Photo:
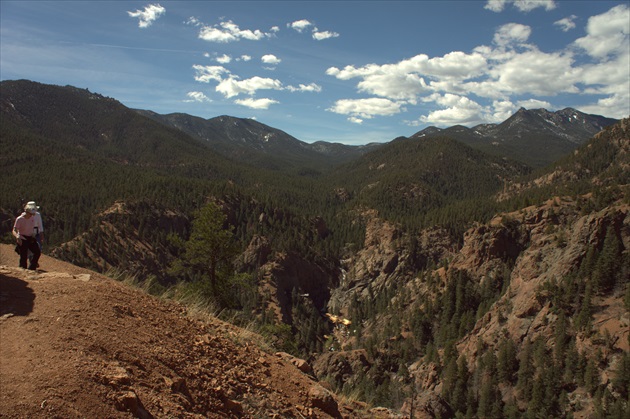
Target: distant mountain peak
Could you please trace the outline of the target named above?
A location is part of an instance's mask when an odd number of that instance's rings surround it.
[[[419,138],[439,133],[444,130],[435,126],[430,126],[413,135],[412,137]]]
[[[586,114],[575,109],[568,107],[558,111],[550,111],[544,108],[528,109],[522,107],[501,124],[483,124],[475,126],[471,129],[458,125],[442,129],[434,127],[429,127],[415,134],[410,138],[419,138],[433,136],[447,136],[487,152],[519,160],[534,166],[544,166],[569,153],[606,127],[617,122],[617,120],[597,115]]]

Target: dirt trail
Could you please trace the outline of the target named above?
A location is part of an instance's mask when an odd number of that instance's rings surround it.
[[[368,411],[364,404],[341,401],[284,357],[272,353],[247,332],[215,319],[200,321],[192,318],[181,305],[164,301],[90,271],[44,256],[40,262],[42,271],[35,273],[17,268],[17,256],[10,245],[0,245],[0,418],[121,418],[125,417],[154,418],[263,418],[390,417],[382,410]]]

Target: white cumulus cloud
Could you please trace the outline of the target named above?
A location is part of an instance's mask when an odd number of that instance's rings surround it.
[[[484,110],[482,106],[468,98],[451,94],[446,94],[432,98],[438,104],[447,108],[430,112],[428,115],[419,117],[422,122],[445,126],[460,124],[477,124],[484,121],[483,112]]]
[[[261,57],[261,61],[266,64],[272,65],[276,65],[279,64],[282,60],[272,54],[267,54]]]
[[[535,109],[543,108],[549,110],[553,109],[553,105],[550,102],[536,99],[527,99],[529,100],[524,100],[517,102],[518,108]]]
[[[569,93],[578,93],[577,83],[580,71],[572,67],[573,59],[570,54],[556,53],[545,53],[536,49],[515,55],[509,59],[494,66],[488,73],[490,77],[488,83],[493,84],[495,89],[507,95],[512,94],[523,94],[527,93],[539,95],[555,95],[562,92]]]
[[[223,54],[223,55],[216,58],[216,61],[221,64],[227,64],[231,62],[232,61],[232,57],[226,54]]]
[[[507,119],[516,111],[518,107],[509,100],[495,100],[492,104],[492,109],[488,112],[489,114],[487,118],[488,122],[496,123],[504,121]]]
[[[370,119],[376,116],[388,116],[400,113],[402,104],[388,99],[380,98],[369,98],[365,99],[343,99],[336,101],[332,107],[327,109],[328,111],[353,117],[359,117],[365,119]]]
[[[185,24],[193,26],[201,26],[202,24],[202,22],[197,18],[193,16],[192,15],[185,23]]]
[[[188,92],[187,95],[190,99],[184,101],[187,102],[201,102],[201,103],[205,102],[209,102],[213,101],[204,94],[204,93],[196,91],[191,91],[193,92]]]
[[[242,94],[253,95],[259,90],[282,90],[282,83],[278,80],[256,76],[249,79],[241,80],[231,76],[226,79],[221,80],[216,87],[216,91],[223,94],[227,99]]]
[[[576,26],[575,20],[577,19],[577,15],[572,15],[554,22],[554,25],[559,26],[560,28],[563,32],[567,32],[570,30],[575,28]]]
[[[505,8],[507,4],[511,4],[521,12],[528,12],[533,10],[537,8],[543,8],[548,11],[556,8],[556,2],[553,0],[488,0],[484,8],[491,11],[496,12],[502,12]]]
[[[166,12],[166,9],[159,4],[154,4],[146,6],[144,10],[137,10],[133,12],[129,11],[127,12],[130,17],[134,18],[138,18],[139,22],[138,24],[140,28],[146,28],[152,25],[153,22],[155,21]]]
[[[597,58],[603,58],[613,55],[628,54],[630,47],[629,39],[630,25],[630,8],[626,5],[619,5],[600,15],[589,18],[587,26],[587,35],[576,40],[575,44],[586,51],[591,56]]]
[[[483,55],[476,52],[471,54],[455,51],[442,56],[429,59],[427,55],[421,54],[394,64],[387,64],[381,65],[371,64],[361,67],[347,66],[342,69],[331,67],[325,73],[342,80],[348,80],[354,78],[363,79],[357,83],[358,91],[384,97],[395,100],[405,100],[414,103],[418,95],[432,92],[434,88],[432,84],[450,80],[462,80],[481,75],[488,65]],[[426,80],[435,80],[430,83]]]
[[[507,2],[507,0],[488,0],[484,8],[488,10],[490,10],[494,12],[499,12],[503,11]]]
[[[292,28],[301,33],[302,32],[313,24],[311,22],[305,19],[302,19],[288,24],[288,27]]]
[[[401,107],[421,103],[432,104],[437,108],[414,120],[409,124],[431,123],[441,125],[466,124],[502,121],[521,106],[553,108],[549,98],[563,94],[580,96],[597,95],[587,106],[580,106],[581,110],[617,118],[626,117],[630,112],[630,7],[620,5],[589,19],[585,36],[557,51],[543,51],[529,42],[533,28],[519,23],[510,23],[497,28],[491,44],[478,46],[469,53],[457,51],[431,58],[423,53],[398,62],[379,65],[375,63],[359,66],[348,65],[342,68],[329,67],[325,74],[344,81],[356,80],[355,92],[372,95],[388,101],[377,104],[349,99],[338,100],[329,110],[365,120],[373,115],[387,115],[387,111]]]
[[[213,66],[193,65],[193,69],[195,70],[195,74],[194,79],[199,82],[208,83],[213,80],[216,81],[221,81],[224,75],[229,75],[230,71],[225,68],[221,66]]]
[[[315,30],[312,35],[313,39],[318,40],[318,41],[327,39],[331,38],[335,38],[340,36],[339,33],[334,32],[330,31],[321,31]]]
[[[257,99],[249,98],[244,99],[238,99],[234,101],[237,104],[253,109],[261,109],[265,110],[269,108],[273,104],[280,103],[277,101],[272,99],[264,98]]]
[[[219,25],[211,26],[203,26],[200,31],[198,37],[203,40],[210,42],[221,43],[227,43],[241,40],[242,39],[257,41],[269,36],[269,35],[259,30],[254,30],[254,31],[247,29],[243,30],[237,25],[231,21],[223,21]]]
[[[531,29],[529,26],[516,23],[510,23],[502,26],[495,33],[493,40],[496,45],[501,46],[507,46],[513,44],[521,44],[528,40],[531,34]]]
[[[301,84],[300,83],[298,87],[292,86],[288,86],[287,85],[286,90],[293,92],[321,92],[322,88],[318,85],[315,83],[311,83],[307,85]]]

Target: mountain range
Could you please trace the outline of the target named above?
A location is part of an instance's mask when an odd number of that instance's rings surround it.
[[[455,139],[473,147],[489,153],[522,161],[534,167],[538,167],[548,165],[574,150],[576,146],[584,143],[607,126],[614,124],[617,120],[596,115],[585,114],[569,107],[552,113],[544,109],[527,110],[522,108],[505,121],[499,124],[483,124],[469,128],[462,126],[455,126],[443,129],[433,127],[429,127],[411,136],[416,139],[434,136],[445,136]]]
[[[70,86],[52,86],[21,80],[1,82],[2,102],[5,121],[28,125],[30,121],[39,121],[28,128],[39,132],[54,131],[66,121],[70,123],[57,135],[78,141],[83,147],[119,146],[127,155],[134,156],[138,147],[169,147],[169,142],[152,133],[153,140],[138,138],[131,144],[120,140],[141,121],[135,113],[183,133],[222,155],[248,163],[277,169],[288,165],[292,167],[308,165],[318,168],[328,167],[353,160],[380,147],[385,143],[374,143],[361,146],[352,146],[321,141],[312,144],[306,143],[278,129],[267,126],[254,120],[222,116],[206,119],[180,113],[162,115],[146,110],[131,110],[113,99]],[[501,124],[486,124],[473,127],[455,126],[445,129],[430,127],[410,136],[411,140],[438,136],[451,138],[486,152],[520,161],[533,166],[549,164],[568,153],[600,131],[618,120],[595,115],[590,115],[568,108],[555,112],[550,112],[544,109],[528,110],[522,108]],[[175,146],[190,155],[198,154],[184,143],[191,140],[182,138]],[[182,154],[172,150],[164,150],[164,156]],[[148,122],[143,122],[152,131],[156,127]],[[105,125],[100,127],[93,126],[97,122]],[[116,128],[106,125],[116,122]],[[90,122],[84,119],[96,116]]]
[[[338,143],[319,142],[311,144],[303,142],[280,130],[273,128],[251,119],[245,119],[226,116],[221,116],[209,119],[205,119],[185,114],[176,114],[160,115],[150,111],[136,110],[141,114],[149,117],[163,124],[180,130],[206,144],[211,148],[226,156],[242,161],[254,162],[258,165],[276,168],[288,165],[296,166],[312,165],[316,167],[328,167],[351,160],[379,146],[375,144],[363,146],[349,146]]]
[[[254,328],[272,348],[290,353],[312,367],[311,378],[344,397],[389,409],[378,411],[389,417],[624,417],[628,410],[630,366],[630,252],[630,123],[565,109],[557,112],[521,109],[501,124],[472,127],[428,128],[411,136],[359,147],[324,142],[308,144],[257,121],[221,116],[208,120],[183,114],[159,115],[149,111],[129,109],[114,99],[70,86],[60,87],[23,80],[0,83],[1,138],[0,229],[3,241],[13,243],[9,230],[24,201],[35,200],[41,205],[46,228],[45,254],[115,277],[131,277],[154,295],[186,297],[196,307],[207,305],[237,325]],[[222,285],[212,285],[192,254],[199,229],[213,226],[231,239],[230,258],[221,262]],[[176,407],[191,414],[202,407],[190,398]],[[311,402],[313,417],[335,417],[335,409],[322,410]],[[230,402],[253,409],[242,394],[229,393]],[[194,366],[206,359],[192,357],[186,361]],[[150,403],[159,411],[159,399]]]
[[[428,127],[409,137],[415,139],[438,136],[451,138],[488,153],[521,161],[535,167],[547,165],[570,152],[607,126],[614,124],[617,120],[596,115],[588,115],[571,108],[552,112],[542,109],[527,110],[522,108],[501,124],[484,124],[469,128],[460,125],[447,128]],[[185,114],[160,115],[149,111],[137,111],[164,124],[178,129],[200,140],[208,143],[210,147],[230,157],[257,160],[256,153],[261,153],[267,161],[275,159],[286,162],[323,164],[327,162],[333,165],[352,160],[384,144],[374,143],[363,146],[350,146],[322,141],[310,144],[298,140],[282,131],[272,128],[253,120],[222,116],[206,120]]]

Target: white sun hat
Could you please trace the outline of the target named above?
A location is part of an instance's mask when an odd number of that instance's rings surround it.
[[[36,201],[30,201],[25,205],[24,209],[27,213],[28,212],[32,214],[36,213],[38,208],[35,202]]]

